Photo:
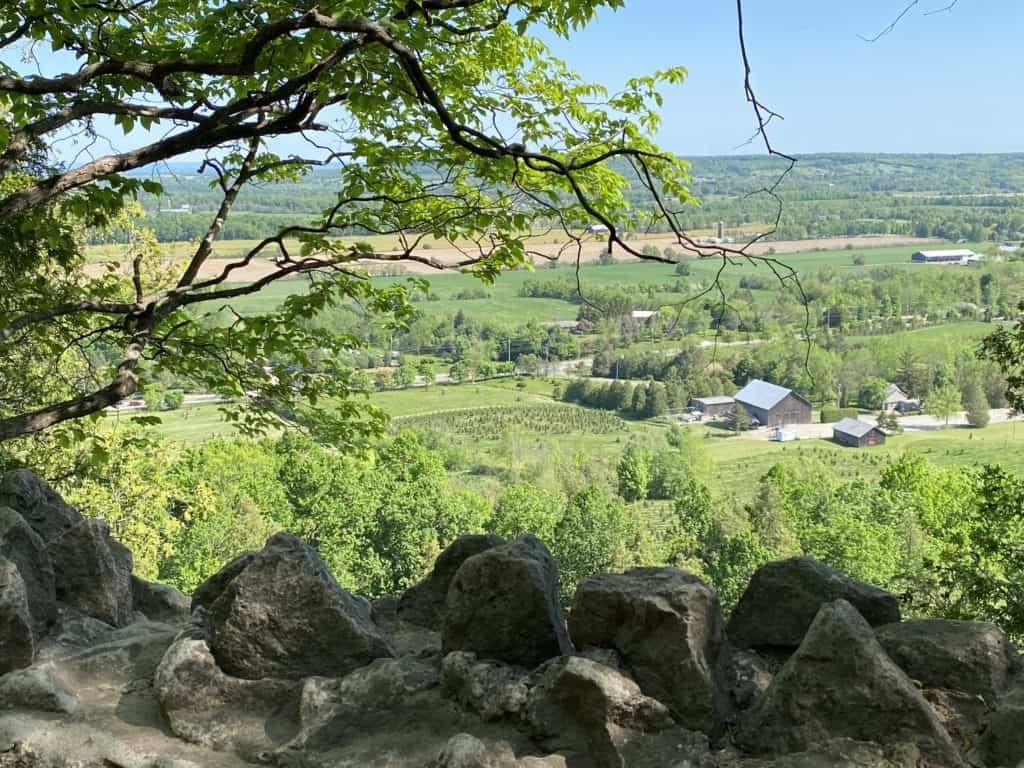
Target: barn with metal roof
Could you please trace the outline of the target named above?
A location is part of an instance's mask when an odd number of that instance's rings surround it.
[[[864,447],[885,444],[885,433],[875,425],[853,418],[845,418],[833,425],[833,440],[840,444],[852,447]]]
[[[761,380],[752,380],[734,396],[735,401],[743,406],[754,420],[761,426],[778,427],[793,424],[811,423],[812,419],[812,405],[808,400],[792,390]]]

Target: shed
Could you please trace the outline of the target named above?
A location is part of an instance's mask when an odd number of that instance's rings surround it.
[[[702,419],[713,419],[728,416],[731,412],[734,405],[734,398],[726,396],[709,396],[711,397],[696,398],[692,399],[690,404],[691,408],[701,413]]]
[[[858,419],[844,418],[833,426],[833,440],[839,444],[851,447],[865,447],[885,444],[885,433],[876,426]]]
[[[958,249],[954,250],[924,250],[915,252],[912,256],[912,262],[919,263],[944,263],[965,264],[981,260],[980,256],[973,251],[966,249]]]
[[[752,419],[762,426],[779,427],[791,424],[803,424],[812,422],[812,405],[807,399],[789,389],[761,380],[753,380],[734,396],[735,401],[744,407]]]

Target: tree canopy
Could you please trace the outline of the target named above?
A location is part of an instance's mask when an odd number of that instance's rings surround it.
[[[631,79],[618,94],[583,81],[552,55],[537,35],[543,30],[565,37],[622,0],[466,0],[277,2],[273,0],[135,0],[84,4],[71,0],[27,0],[0,20],[0,124],[0,352],[0,441],[29,434],[99,411],[136,391],[152,371],[165,370],[251,404],[236,417],[255,432],[302,406],[342,442],[376,429],[380,419],[350,397],[356,389],[346,375],[322,362],[361,340],[317,329],[306,321],[328,306],[352,301],[394,325],[406,321],[415,284],[370,282],[365,260],[435,262],[418,247],[426,236],[459,244],[464,257],[444,267],[469,269],[486,281],[528,260],[530,232],[555,226],[578,246],[589,222],[601,222],[608,244],[633,252],[622,234],[653,218],[673,223],[673,207],[690,200],[684,163],[658,150],[650,137],[658,125],[659,85],[683,81],[682,67]],[[324,164],[340,167],[335,203],[308,224],[284,227],[232,261],[215,260],[213,247],[241,191],[248,186],[294,179]],[[179,261],[161,257],[153,239],[129,212],[139,191],[160,192],[159,171],[172,161],[194,161],[220,195],[220,205],[190,253]],[[244,319],[230,309],[232,301],[298,275],[309,281],[276,311]],[[104,270],[88,264],[81,245],[84,232],[113,228],[132,231],[120,262]],[[656,205],[645,214],[629,207],[623,168],[648,190]],[[344,233],[395,234],[401,247],[385,253]],[[53,150],[68,139],[85,147],[78,156],[64,160]],[[286,155],[279,150],[283,137],[306,150]],[[36,54],[52,48],[42,67]],[[679,230],[679,243],[697,247]]]

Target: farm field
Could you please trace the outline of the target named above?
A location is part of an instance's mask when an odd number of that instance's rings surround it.
[[[621,420],[609,413],[556,402],[551,397],[551,382],[540,379],[507,379],[374,393],[372,401],[393,416],[392,428],[425,430],[448,446],[462,451],[471,465],[459,474],[460,481],[478,489],[489,485],[487,477],[528,476],[553,469],[549,464],[581,459],[589,464],[613,469],[624,447],[633,439],[652,445],[663,445],[666,422]],[[911,431],[890,437],[884,447],[861,450],[840,447],[828,440],[814,439],[784,443],[736,438],[726,431],[697,424],[683,428],[700,439],[714,465],[710,484],[719,495],[745,501],[755,492],[756,481],[775,464],[812,460],[828,464],[844,477],[874,477],[887,460],[910,450],[944,466],[973,466],[996,462],[1015,472],[1024,473],[1024,422],[1007,422],[980,429],[957,428]],[[216,405],[206,403],[159,414],[163,423],[155,429],[162,435],[187,445],[236,434]],[[130,414],[107,417],[127,421]],[[573,411],[581,412],[576,417],[566,418]]]
[[[557,299],[520,297],[518,293],[525,282],[540,280],[576,280],[576,268],[571,265],[560,265],[556,268],[542,267],[505,272],[492,286],[487,286],[474,276],[456,272],[440,272],[426,277],[434,300],[417,301],[418,310],[427,316],[452,315],[461,310],[467,318],[523,322],[531,319],[540,322],[575,319],[578,309],[578,304]],[[583,264],[578,271],[584,297],[588,288],[595,289],[613,286],[680,284],[681,293],[657,291],[654,297],[658,303],[677,304],[711,282],[721,265],[718,259],[689,259],[690,276],[676,277],[674,265],[631,261],[609,265]],[[828,266],[844,271],[868,273],[872,268],[886,265],[909,270],[955,269],[944,265],[912,264],[910,258],[915,246],[890,246],[847,250],[811,250],[786,254],[780,258],[801,274],[809,274]],[[300,280],[273,283],[258,294],[234,300],[231,305],[241,313],[255,314],[271,311],[300,286]],[[744,275],[768,273],[767,267],[740,264],[727,268],[722,277],[727,281],[734,282]],[[374,279],[388,283],[404,279],[400,277],[382,277]],[[465,298],[482,290],[486,291],[487,298]],[[854,265],[853,256],[863,256],[864,265]]]

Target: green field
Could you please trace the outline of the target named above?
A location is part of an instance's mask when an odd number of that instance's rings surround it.
[[[434,300],[417,301],[417,309],[427,315],[453,315],[460,310],[469,318],[490,319],[521,323],[532,319],[541,322],[575,319],[578,309],[578,304],[556,299],[519,297],[519,290],[527,280],[575,279],[576,271],[572,265],[561,265],[556,269],[545,268],[516,270],[503,273],[493,286],[484,286],[489,293],[489,298],[472,299],[456,298],[462,292],[480,288],[483,284],[473,275],[455,272],[440,273],[427,278]],[[689,277],[676,277],[673,265],[642,262],[619,263],[605,266],[587,264],[580,267],[580,281],[584,297],[587,290],[612,286],[660,285],[682,283],[683,293],[656,292],[656,300],[665,304],[677,304],[711,282],[721,265],[718,259],[688,260],[691,272]],[[778,259],[791,266],[800,274],[810,274],[829,265],[844,271],[867,272],[876,267],[886,265],[909,270],[948,269],[952,267],[910,263],[910,257],[915,248],[908,246],[847,250],[820,250],[778,255]],[[303,288],[299,280],[273,283],[258,294],[232,301],[234,308],[243,313],[257,313],[271,311],[287,296]],[[728,268],[724,274],[726,280],[737,281],[744,274],[768,274],[767,266],[742,263]],[[858,254],[864,257],[864,266],[853,265],[853,256]],[[381,283],[390,283],[404,278],[373,278]]]

